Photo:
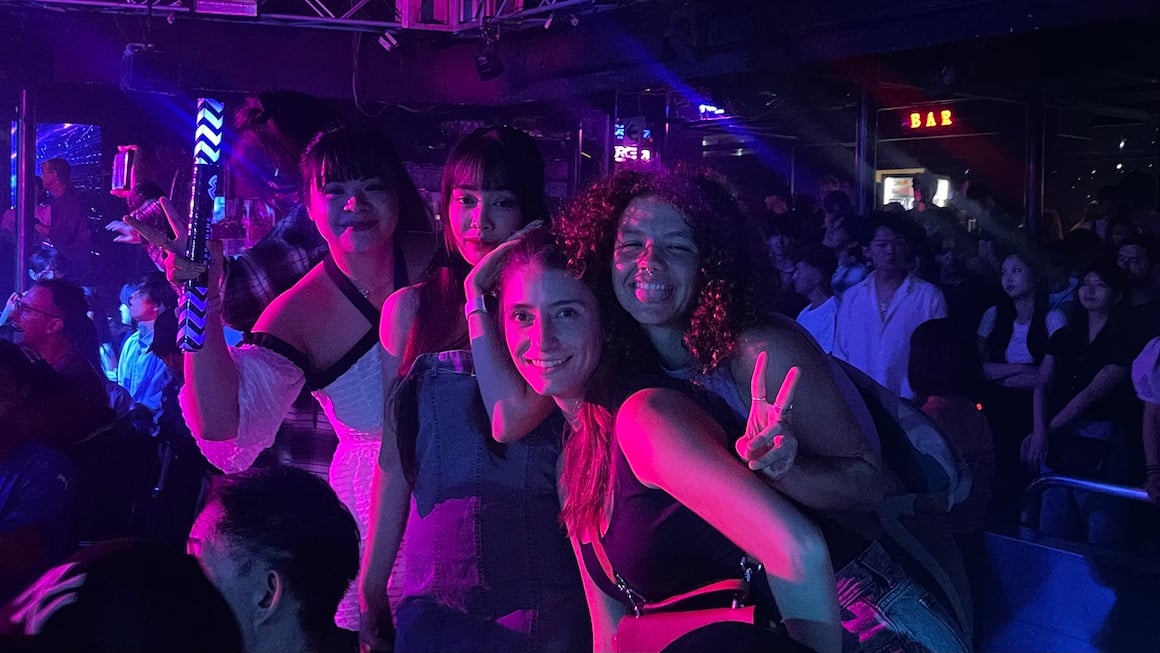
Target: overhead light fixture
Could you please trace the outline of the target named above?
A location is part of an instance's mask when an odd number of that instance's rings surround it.
[[[258,0],[194,0],[193,9],[195,13],[221,15],[256,17],[258,13]]]
[[[504,66],[499,56],[498,50],[499,30],[498,24],[492,19],[485,17],[482,21],[483,46],[474,59],[476,69],[482,82],[496,78],[504,72]]]
[[[499,57],[497,44],[492,43],[484,45],[475,57],[475,65],[481,81],[488,81],[497,77],[504,72],[504,65]]]
[[[390,30],[386,30],[378,39],[378,43],[386,52],[390,52],[398,47],[399,43]]]

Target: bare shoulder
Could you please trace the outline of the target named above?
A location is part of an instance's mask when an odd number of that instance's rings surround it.
[[[380,340],[383,347],[392,355],[401,356],[417,316],[419,304],[419,290],[421,283],[402,288],[389,295],[382,308],[382,319],[380,325]]]
[[[420,278],[426,270],[435,254],[439,243],[435,233],[431,232],[403,231],[397,231],[394,236],[399,246],[399,250],[403,252],[409,279],[415,280]]]
[[[630,450],[650,450],[661,440],[679,442],[683,436],[695,431],[690,426],[712,421],[700,406],[683,392],[668,388],[646,388],[631,395],[621,406],[616,415],[616,438],[627,455]]]
[[[655,488],[673,480],[673,472],[691,460],[701,460],[710,452],[727,450],[728,444],[724,431],[700,406],[684,393],[668,388],[651,388],[636,392],[626,400],[617,413],[615,424],[616,441],[637,478],[646,486]]]
[[[735,369],[739,366],[748,369],[751,373],[758,354],[764,351],[770,356],[771,360],[788,359],[791,365],[823,364],[825,355],[815,344],[800,325],[782,316],[776,316],[765,324],[748,329],[741,334],[738,340],[738,350],[733,362]]]
[[[257,320],[254,330],[275,336],[300,349],[306,350],[305,334],[310,331],[312,322],[316,327],[318,314],[325,311],[328,303],[332,300],[330,289],[324,279],[324,273],[321,264],[313,268],[293,286],[274,299]]]

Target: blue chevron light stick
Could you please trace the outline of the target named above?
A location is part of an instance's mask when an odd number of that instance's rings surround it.
[[[224,118],[224,104],[220,101],[202,97],[198,101],[197,123],[192,181],[192,189],[186,257],[202,264],[208,263],[208,241],[215,198],[220,186],[220,159]],[[183,350],[191,352],[200,350],[204,346],[208,300],[208,272],[186,283],[180,319],[178,341]]]

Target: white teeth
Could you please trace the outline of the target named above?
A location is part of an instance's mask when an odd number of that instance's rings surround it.
[[[650,283],[636,282],[635,284],[635,288],[640,290],[651,291],[658,291],[667,289],[667,286],[664,284]]]
[[[562,359],[545,360],[527,359],[528,363],[534,366],[547,369],[557,367],[567,361],[567,357]]]

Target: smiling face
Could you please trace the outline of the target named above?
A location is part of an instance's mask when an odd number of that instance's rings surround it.
[[[365,251],[389,245],[399,220],[399,207],[397,195],[389,189],[381,177],[361,179],[339,180],[328,179],[319,185],[311,184],[306,205],[308,213],[332,250],[350,252]]]
[[[647,326],[681,327],[691,311],[698,291],[700,255],[690,226],[678,209],[658,198],[645,196],[633,199],[623,212],[616,235],[612,269],[614,293],[621,306],[640,324]]]
[[[534,260],[508,271],[500,287],[501,303],[500,309],[508,350],[517,369],[536,393],[553,397],[565,410],[583,400],[587,383],[599,363],[602,346],[600,314],[596,298],[587,286],[563,270],[545,267]]]
[[[12,315],[12,322],[17,329],[23,332],[23,344],[35,349],[48,338],[63,329],[64,321],[60,311],[54,303],[51,291],[43,287],[34,285],[28,290],[24,292],[20,299],[20,308]]]
[[[482,257],[508,238],[524,224],[521,207],[515,193],[509,190],[480,190],[478,182],[454,186],[448,206],[448,218],[458,251],[469,264],[475,265]]]

